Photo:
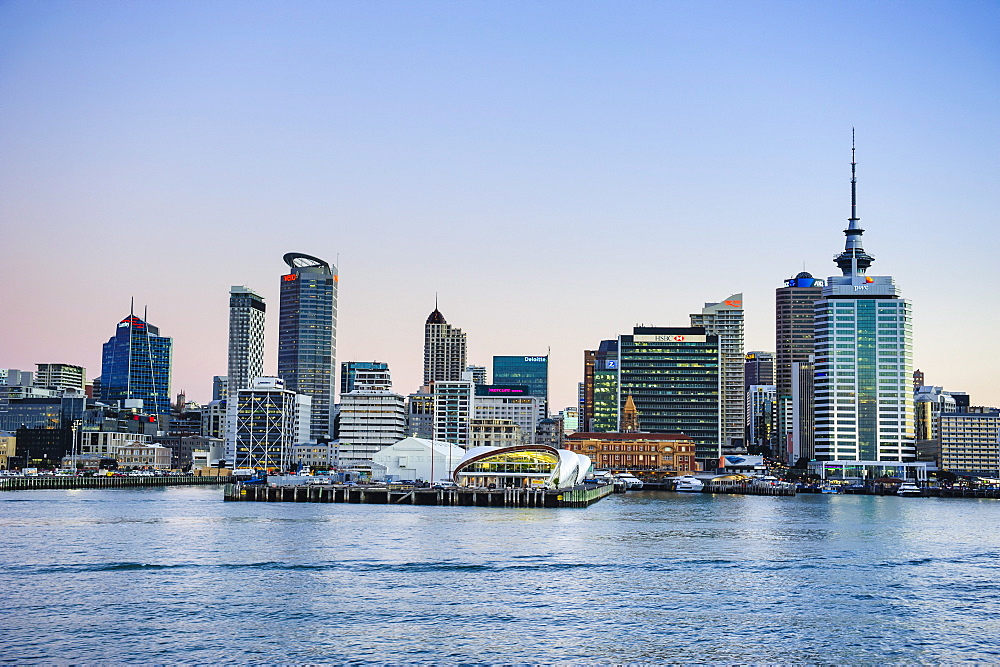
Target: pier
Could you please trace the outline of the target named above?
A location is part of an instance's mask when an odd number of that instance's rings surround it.
[[[499,489],[465,488],[434,489],[391,486],[302,485],[294,486],[270,486],[262,484],[246,484],[238,482],[226,484],[223,498],[228,501],[382,504],[495,507],[547,508],[586,507],[612,493],[613,485],[589,485],[560,490],[533,488],[503,488]]]
[[[131,489],[147,487],[220,485],[235,482],[235,477],[217,476],[163,476],[143,477],[121,476],[87,477],[81,476],[19,476],[0,478],[0,491],[60,489],[106,489],[127,488]]]

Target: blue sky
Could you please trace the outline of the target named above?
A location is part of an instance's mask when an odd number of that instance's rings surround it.
[[[679,327],[705,303],[745,293],[748,349],[773,350],[773,290],[804,267],[821,278],[833,273],[849,210],[850,132],[857,126],[860,215],[875,275],[894,275],[915,308],[915,361],[931,383],[972,393],[974,403],[1000,405],[997,311],[988,296],[997,280],[999,5],[993,2],[822,3],[814,2],[89,2],[7,2],[0,5],[0,262],[1,367],[30,368],[36,362],[81,363],[98,376],[101,347],[134,298],[175,345],[174,389],[207,401],[213,375],[226,373],[227,288],[246,283],[270,300],[266,370],[275,368],[277,295],[282,253],[298,250],[341,263],[339,359],[389,361],[398,391],[409,394],[420,382],[422,324],[438,292],[445,317],[469,333],[471,362],[488,364],[493,354],[539,354],[552,347],[552,405],[573,404],[584,350],[639,323]]]

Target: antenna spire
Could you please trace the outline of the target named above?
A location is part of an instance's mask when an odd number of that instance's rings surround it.
[[[864,230],[860,226],[857,214],[857,200],[856,193],[857,189],[856,166],[855,129],[852,127],[851,187],[851,214],[848,227],[844,232],[846,236],[845,251],[835,258],[835,262],[841,269],[844,276],[858,277],[863,275],[874,260],[872,256],[866,253],[863,248],[861,239]]]
[[[852,127],[852,149],[851,172],[851,216],[850,220],[859,220],[856,214],[856,209],[857,205],[856,198],[856,183],[857,185],[856,172],[855,145],[855,128]]]

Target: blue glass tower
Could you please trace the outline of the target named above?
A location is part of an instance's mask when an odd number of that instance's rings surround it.
[[[520,385],[528,387],[530,395],[540,398],[542,403],[541,409],[543,418],[548,414],[548,356],[493,356],[493,385]]]
[[[335,372],[338,274],[335,267],[321,259],[300,253],[286,253],[283,258],[291,271],[281,276],[277,373],[285,382],[285,388],[312,397],[311,439],[332,436],[332,401],[334,392]]]
[[[103,345],[101,384],[101,400],[106,403],[137,399],[142,401],[142,408],[147,414],[170,415],[170,389],[172,338],[159,336],[159,329],[132,314],[118,323],[116,334]]]

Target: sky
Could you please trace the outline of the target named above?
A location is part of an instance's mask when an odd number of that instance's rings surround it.
[[[228,288],[246,284],[269,302],[265,372],[275,372],[279,280],[286,251],[316,255],[340,266],[338,360],[388,361],[399,393],[416,391],[422,379],[423,324],[438,297],[443,316],[468,334],[470,363],[490,366],[493,355],[541,355],[551,348],[550,395],[553,410],[575,404],[584,351],[637,325],[682,326],[706,304],[744,293],[747,350],[774,350],[774,289],[803,268],[818,277],[833,275],[850,209],[850,130],[857,131],[858,209],[874,275],[892,275],[914,305],[914,362],[931,384],[971,394],[973,404],[1000,406],[1000,315],[988,296],[999,280],[997,219],[1000,208],[1000,5],[995,2],[650,2],[646,1],[490,2],[285,1],[0,2],[0,367],[30,370],[37,363],[73,363],[99,376],[101,348],[134,301],[174,344],[172,390],[200,403],[211,399],[211,377],[227,373]]]

